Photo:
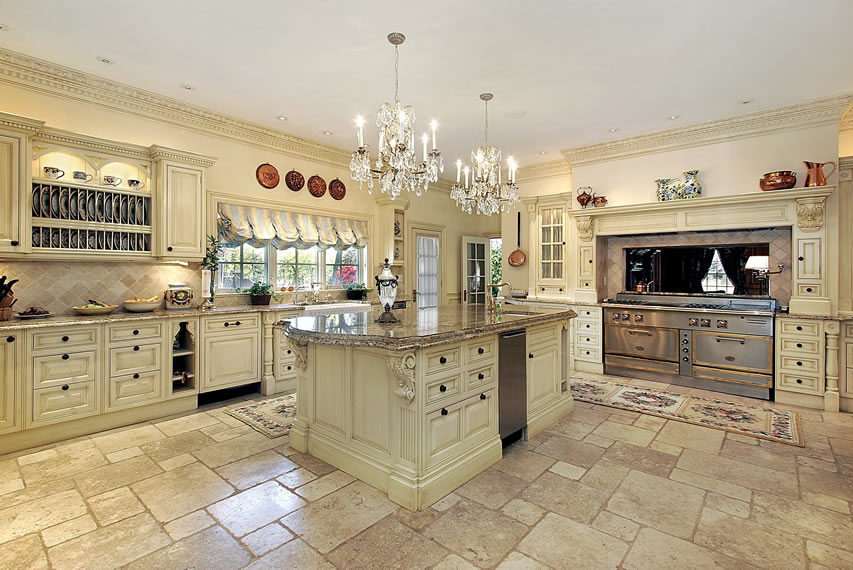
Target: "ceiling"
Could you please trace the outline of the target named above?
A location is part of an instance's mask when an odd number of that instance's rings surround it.
[[[276,0],[223,1],[201,0],[148,0],[142,4],[92,0],[59,3],[54,0],[0,0],[0,46],[346,149],[355,147],[354,116],[367,116],[366,143],[376,145],[375,113],[380,103],[393,97],[393,50],[384,37],[395,30],[408,36],[400,52],[400,100],[416,107],[419,131],[433,118],[439,120],[438,145],[449,168],[483,138],[483,105],[477,96],[485,90],[496,94],[490,105],[490,139],[523,165],[560,158],[559,150],[801,102],[824,96],[853,92],[853,48],[848,29],[853,17],[853,2],[846,0],[615,0],[600,2],[581,0],[378,1],[313,0],[299,3]],[[102,64],[95,56],[109,57],[114,63]]]

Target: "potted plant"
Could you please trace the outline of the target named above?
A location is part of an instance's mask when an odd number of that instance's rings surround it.
[[[273,284],[262,282],[256,282],[248,289],[244,290],[240,290],[240,292],[247,293],[251,296],[251,305],[269,305],[273,291]]]
[[[356,284],[351,284],[346,287],[346,295],[348,300],[362,300],[366,298],[367,294],[371,289],[367,288],[364,283],[358,283]]]

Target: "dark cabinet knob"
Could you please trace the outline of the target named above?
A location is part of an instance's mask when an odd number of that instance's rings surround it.
[[[139,334],[139,330],[133,330],[132,333],[133,335],[137,335]]]
[[[589,262],[588,263],[592,264],[593,262],[593,260],[591,259],[587,261]]]
[[[134,373],[132,377],[135,379],[138,379],[139,378],[139,374],[138,373]]]
[[[800,361],[799,361],[795,363],[797,364],[795,365],[799,366],[803,366],[803,363]]]
[[[802,384],[803,382],[803,380],[801,379],[797,379],[796,382],[798,384]]]
[[[802,343],[797,343],[796,346],[797,348],[801,348],[803,347]]]
[[[797,326],[796,329],[797,331],[801,331],[803,330],[802,327],[803,326]]]
[[[236,326],[240,326],[242,323],[240,321],[236,321],[235,324]]]
[[[589,351],[585,351],[586,356],[587,355],[590,355],[590,352]]]
[[[798,261],[804,261],[804,257],[803,256],[799,256],[798,259]]]
[[[229,327],[230,325],[230,323],[226,322],[224,323],[224,327]]]
[[[481,400],[485,400],[486,399],[486,395],[485,394],[481,394],[480,397]]]
[[[439,391],[443,393],[444,392],[447,390],[446,386],[442,384],[439,388]]]
[[[133,351],[139,351],[140,349],[140,347],[138,346],[134,346],[133,349]]]
[[[589,342],[592,340],[590,338],[586,338],[586,341]]]
[[[483,347],[479,347],[477,351],[480,355],[484,354],[484,349]]]
[[[528,356],[529,360],[530,359],[534,358],[534,354],[533,353],[529,353]]]
[[[16,247],[19,245],[19,241],[15,240],[13,240],[9,242],[12,247]]]
[[[479,373],[478,375],[478,379],[481,380],[483,380],[485,376],[484,375],[483,373]]]
[[[69,355],[68,354],[64,354],[61,356],[62,360],[67,360],[69,359]]]
[[[811,292],[814,290],[810,287],[807,287],[806,290],[807,292]]]
[[[64,391],[67,391],[69,389],[69,385],[65,384],[66,385],[62,385],[61,389]]]
[[[167,247],[167,251],[170,252],[174,251],[172,246],[168,246],[170,247]]]
[[[590,325],[588,324],[585,325],[586,328],[590,328]]]
[[[63,336],[61,339],[62,342],[68,342],[70,340],[68,336]]]
[[[288,354],[292,354],[292,350],[289,349],[285,352]]]
[[[440,356],[439,362],[442,364],[446,364],[447,360],[446,357],[442,356],[441,358]]]
[[[292,366],[287,366],[287,370],[292,370]]]
[[[15,341],[16,336],[8,336],[6,339],[6,341],[10,343]]]
[[[443,416],[449,415],[447,409],[443,408],[442,407],[441,414]]]
[[[559,291],[562,292],[563,290],[563,288],[559,288]]]

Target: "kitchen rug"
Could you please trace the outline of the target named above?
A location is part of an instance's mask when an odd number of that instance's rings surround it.
[[[241,421],[270,438],[277,438],[288,434],[296,416],[296,393],[261,401],[255,401],[245,405],[233,408],[227,409],[225,413]]]
[[[585,376],[573,376],[571,388],[573,396],[576,400],[633,411],[679,421],[797,446],[805,447],[799,413],[760,406],[756,406],[619,383],[604,379]]]

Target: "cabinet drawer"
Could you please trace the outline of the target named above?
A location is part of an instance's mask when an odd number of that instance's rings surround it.
[[[459,395],[462,389],[461,384],[461,374],[444,377],[428,381],[425,385],[425,403],[427,406],[441,400]]]
[[[295,376],[297,372],[296,365],[292,362],[282,362],[279,367],[279,377],[291,376]]]
[[[591,280],[589,280],[583,279],[579,281],[579,289],[584,290],[592,290],[594,289],[593,284]]]
[[[820,365],[818,359],[814,358],[809,358],[797,356],[791,356],[781,355],[779,360],[781,368],[786,370],[807,373],[818,373],[820,369]]]
[[[576,320],[591,320],[600,321],[601,317],[601,307],[592,307],[576,306],[575,310],[578,316]]]
[[[817,340],[782,338],[780,342],[780,351],[784,353],[801,354],[814,356],[818,356],[819,344]]]
[[[115,348],[110,350],[110,376],[112,377],[125,375],[140,372],[145,372],[153,370],[158,370],[161,368],[162,344],[158,344],[138,345],[120,348]]]
[[[780,327],[781,333],[785,336],[810,337],[814,338],[819,336],[821,329],[821,325],[819,322],[795,319],[786,319],[780,321]]]
[[[575,348],[575,358],[578,360],[600,363],[601,361],[601,353],[600,349],[587,346],[576,345]]]
[[[478,390],[485,390],[493,387],[497,378],[496,369],[495,365],[489,365],[489,366],[478,368],[468,373],[466,382],[465,391]]]
[[[782,372],[777,375],[777,388],[792,391],[812,393],[819,394],[823,392],[823,384],[817,376],[795,374]]]
[[[31,424],[48,423],[63,419],[70,419],[94,414],[98,412],[96,382],[83,382],[78,384],[56,386],[34,390],[33,395]]]
[[[820,284],[800,283],[797,286],[797,292],[798,296],[805,297],[822,297],[822,287]]]
[[[581,332],[578,332],[575,337],[576,345],[581,345],[591,347],[600,347],[601,341],[601,336],[597,333],[593,333],[585,334]]]
[[[280,349],[280,360],[283,362],[291,362],[295,360],[295,355],[293,351],[290,347],[286,345],[282,345]]]
[[[57,352],[72,348],[78,349],[83,348],[95,348],[98,340],[98,328],[95,326],[81,326],[68,329],[53,329],[46,331],[31,332],[31,349],[35,352],[41,352],[48,351]]]
[[[559,297],[561,298],[566,296],[566,289],[565,285],[559,284],[561,285],[541,285],[537,287],[538,296],[543,297]]]
[[[578,335],[587,333],[588,332],[600,332],[600,320],[596,320],[576,319],[576,332]]]
[[[466,350],[467,354],[468,362],[475,362],[487,360],[494,360],[496,356],[497,346],[494,339],[488,340],[483,339],[467,344]]]
[[[206,335],[223,333],[232,334],[239,331],[258,329],[260,325],[260,316],[256,313],[250,313],[248,314],[237,314],[228,316],[216,317],[207,317],[203,319],[203,331]]]
[[[493,390],[489,390],[447,407],[438,409],[426,415],[426,433],[428,460],[430,466],[440,462],[450,456],[463,452],[469,442],[473,446],[484,437],[491,435],[497,436],[497,408]]]
[[[82,382],[95,381],[97,377],[96,368],[97,364],[95,351],[76,353],[66,353],[61,355],[33,357],[33,389],[45,388],[49,386]]]
[[[542,344],[550,344],[559,343],[561,339],[560,335],[562,324],[558,325],[551,325],[527,330],[527,346],[530,347]]]
[[[161,399],[163,383],[161,370],[139,373],[109,379],[107,408],[110,409],[136,405]]]
[[[461,351],[459,346],[449,348],[447,347],[440,347],[425,352],[425,373],[427,374],[440,372],[452,369],[460,365],[460,361]]]
[[[161,338],[163,329],[163,322],[145,322],[143,323],[110,325],[108,332],[108,336],[109,342],[113,343],[125,341],[129,341],[157,339]]]

